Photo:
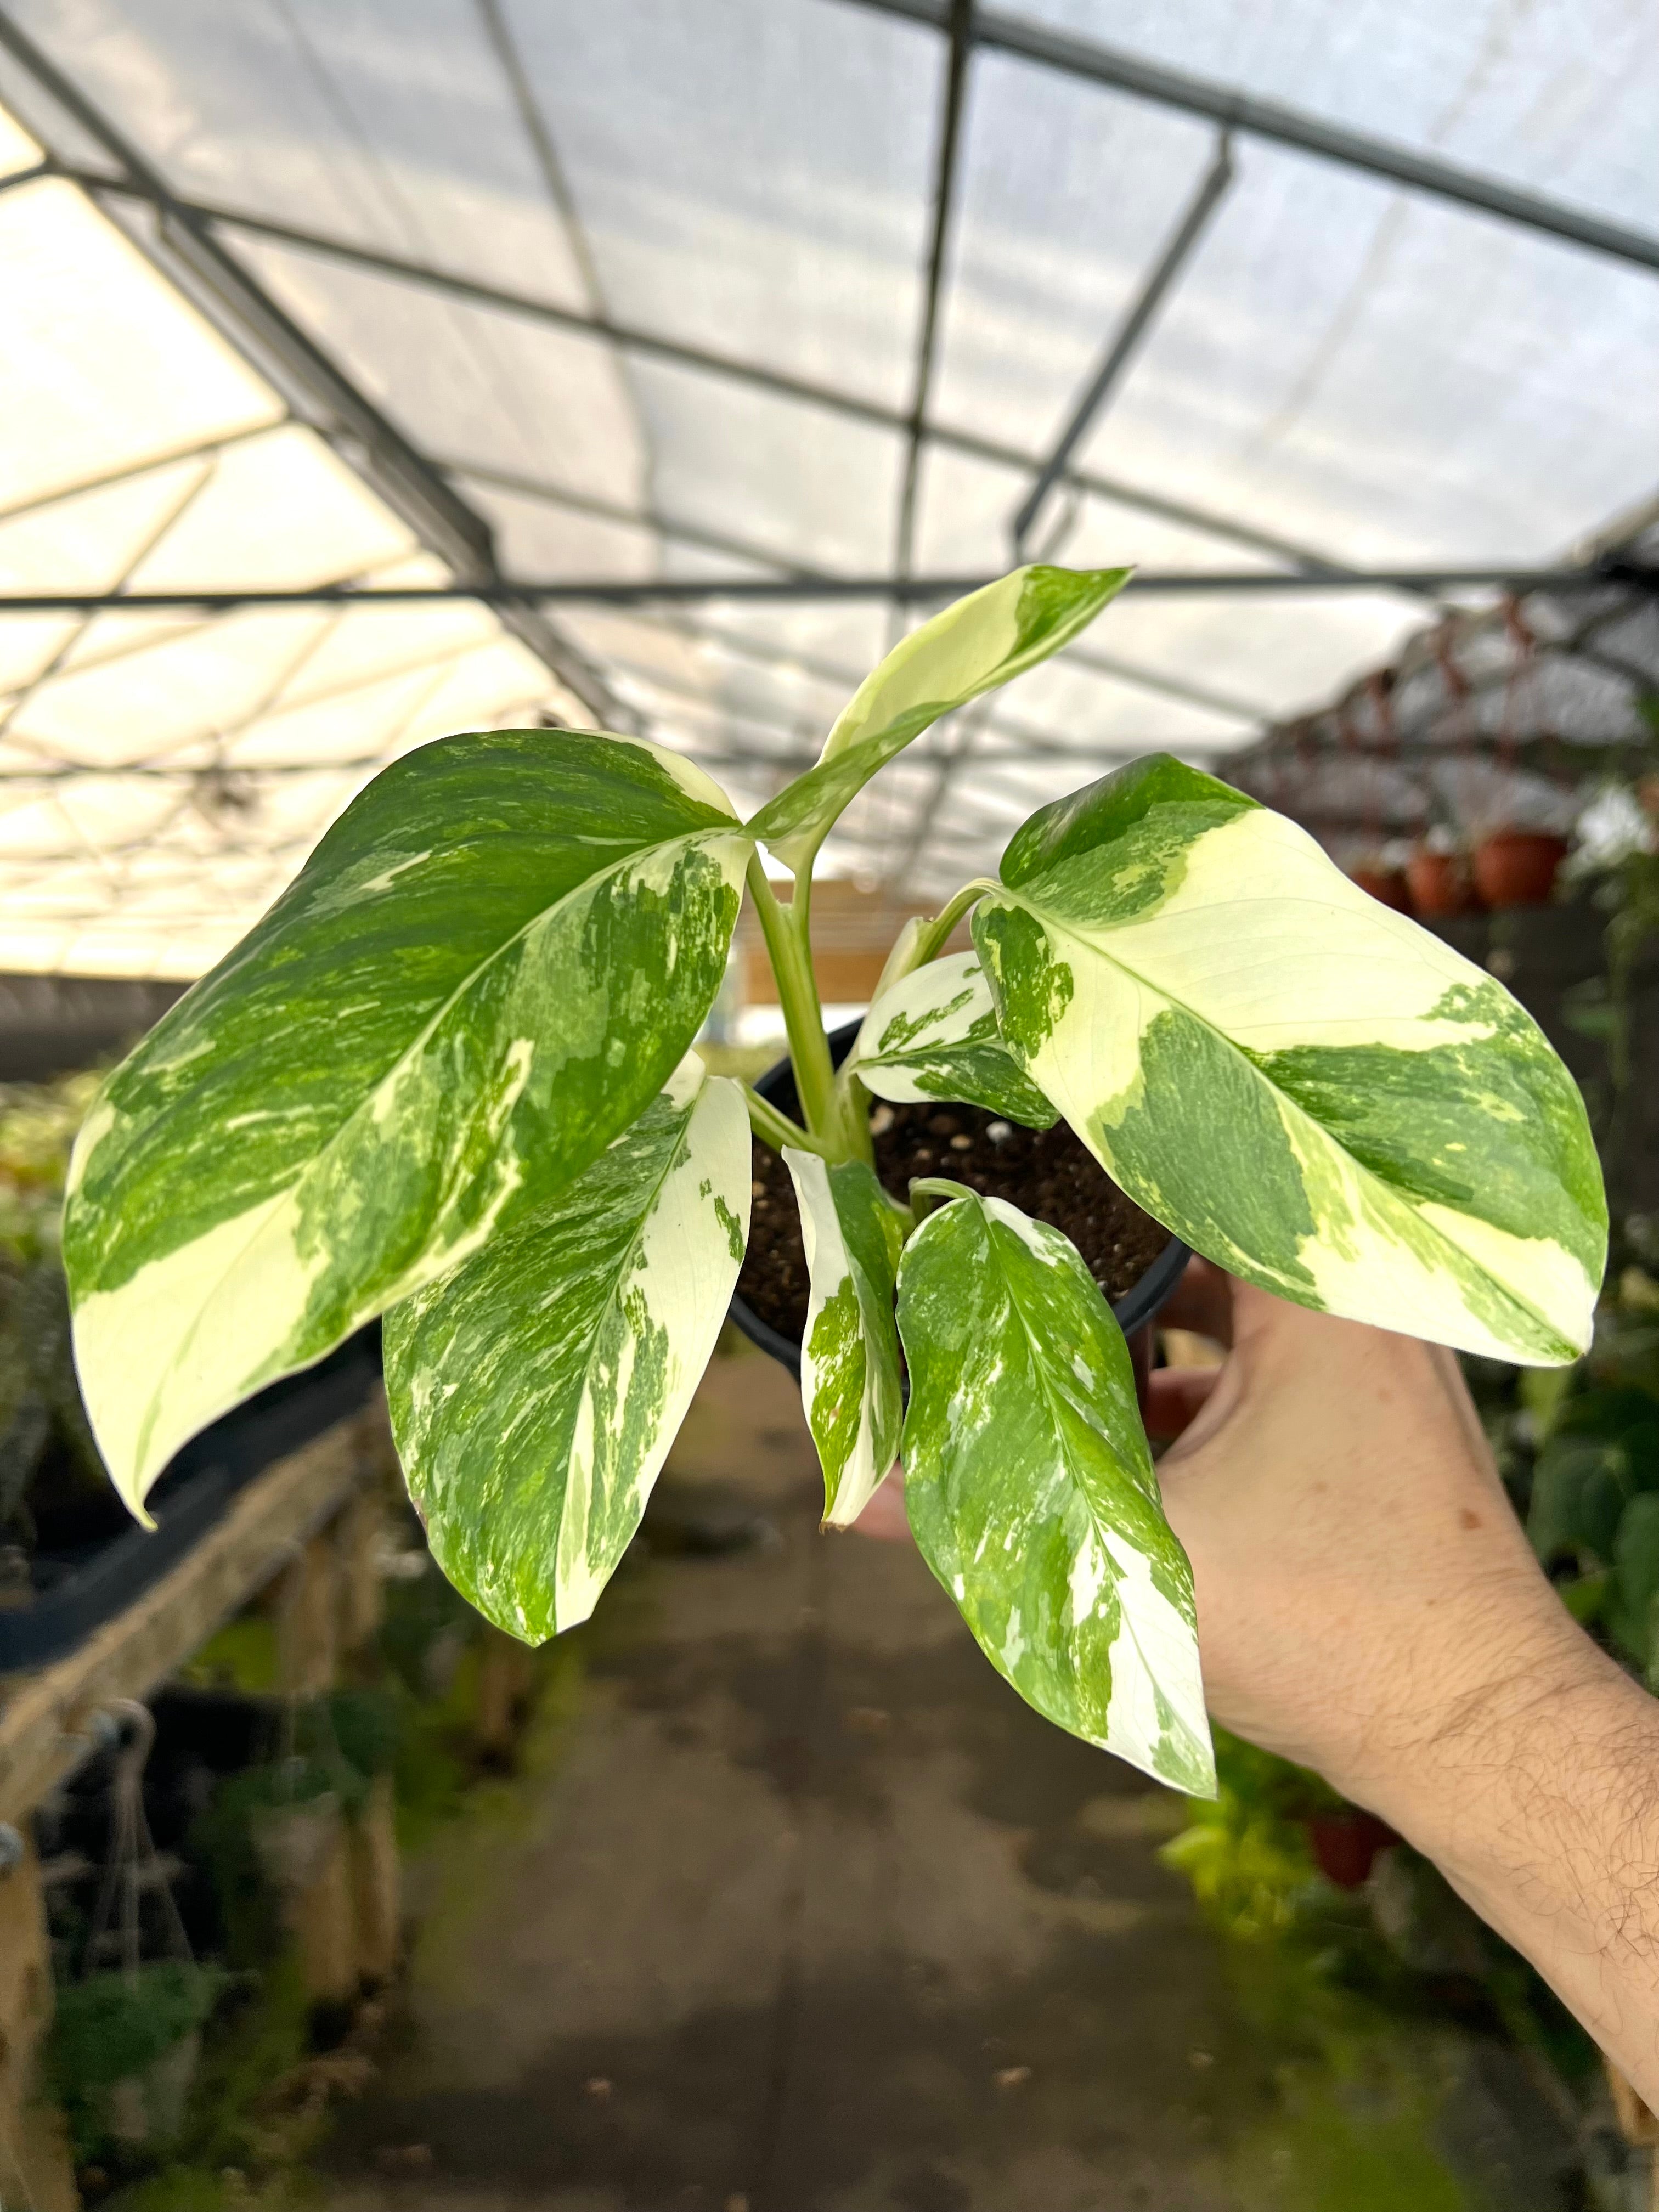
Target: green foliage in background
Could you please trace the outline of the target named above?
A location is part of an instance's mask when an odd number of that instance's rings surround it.
[[[35,1533],[27,1502],[30,1486],[55,1444],[63,1480],[95,1492],[106,1477],[84,1409],[72,1361],[69,1298],[59,1255],[63,1188],[73,1139],[101,1078],[94,1072],[79,1073],[49,1085],[0,1085],[0,1543],[30,1544]]]
[[[45,2075],[52,2094],[64,2112],[76,2157],[88,2159],[106,2147],[110,2133],[106,2094],[116,2082],[142,2074],[207,2021],[229,1979],[222,1970],[183,1960],[162,1960],[138,1966],[132,1972],[105,1970],[60,1989],[45,2051]]]

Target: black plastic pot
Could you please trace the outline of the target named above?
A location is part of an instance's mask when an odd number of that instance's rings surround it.
[[[364,1404],[380,1371],[379,1325],[372,1323],[310,1370],[277,1382],[211,1425],[184,1447],[165,1469],[147,1501],[159,1525],[152,1534],[132,1523],[112,1537],[69,1553],[38,1553],[30,1564],[34,1591],[29,1604],[0,1610],[0,1673],[40,1667],[64,1655],[123,1610],[187,1553],[221,1517],[239,1490],[275,1461],[294,1451]]]
[[[1146,1376],[1151,1367],[1152,1323],[1175,1289],[1190,1256],[1190,1249],[1173,1236],[1144,1275],[1111,1309],[1128,1344],[1135,1367],[1138,1390],[1144,1399]],[[798,1377],[800,1371],[800,1346],[760,1318],[741,1297],[734,1294],[730,1309],[732,1320],[745,1336]],[[800,1109],[793,1067],[787,1056],[774,1065],[754,1085],[757,1091],[780,1110],[798,1118]],[[832,1063],[838,1067],[851,1049],[860,1024],[856,1019],[828,1034]]]

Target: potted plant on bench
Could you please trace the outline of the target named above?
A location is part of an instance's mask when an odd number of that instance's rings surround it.
[[[1190,1792],[1213,1787],[1188,1565],[1164,1516],[1122,1335],[1092,1273],[1064,1234],[937,1164],[896,1197],[874,1171],[870,1101],[961,1101],[1021,1130],[1057,1119],[1164,1231],[1291,1300],[1526,1363],[1566,1362],[1586,1343],[1605,1250],[1606,1206],[1581,1098],[1536,1026],[1493,979],[1352,884],[1291,822],[1167,755],[1138,762],[1033,814],[985,878],[902,933],[854,1050],[834,1066],[812,978],[812,864],[841,813],[877,772],[938,719],[1063,647],[1129,576],[1033,566],[972,593],[908,636],[857,690],[811,768],[745,822],[701,769],[649,741],[558,729],[483,732],[430,744],[390,766],[349,805],[270,911],[110,1078],[77,1141],[64,1232],[79,1367],[103,1453],[134,1512],[169,1453],[216,1414],[384,1314],[387,1389],[404,1471],[441,1565],[493,1621],[532,1642],[586,1617],[622,1555],[714,1345],[743,1261],[754,1182],[750,1131],[781,1151],[799,1196],[811,1282],[801,1375],[832,1525],[854,1521],[902,1448],[917,1541],[992,1661],[1046,1715]],[[706,1071],[690,1048],[720,985],[746,887],[777,973],[799,1115]],[[785,904],[762,868],[763,846],[794,878]],[[965,916],[973,953],[939,957]]]

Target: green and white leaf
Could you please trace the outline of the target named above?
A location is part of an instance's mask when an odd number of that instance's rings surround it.
[[[802,1402],[825,1476],[825,1525],[845,1527],[855,1521],[897,1456],[903,1411],[893,1300],[901,1239],[898,1216],[871,1169],[862,1162],[830,1164],[817,1155],[787,1147],[782,1155],[795,1186],[811,1282],[808,1311],[801,1350]]]
[[[878,770],[940,717],[1026,671],[1072,641],[1123,587],[1133,572],[1127,568],[1090,572],[1040,565],[1024,567],[954,603],[903,639],[862,684],[832,728],[816,766],[776,795],[749,823],[750,830],[797,873],[808,867],[825,835],[851,800]]]
[[[1161,755],[1125,769],[1034,817],[1016,833],[1001,865],[1004,890],[981,902],[972,924],[1006,1045],[1121,1185],[1158,1221],[1231,1271],[1297,1303],[1526,1364],[1565,1363],[1585,1348],[1605,1260],[1607,1212],[1596,1157],[1578,1089],[1531,1018],[1492,977],[1352,884],[1300,828],[1213,779]]]
[[[392,1424],[410,1492],[443,1572],[491,1621],[532,1644],[586,1619],[626,1548],[717,1340],[740,1267],[749,1225],[752,1172],[749,1123],[739,1084],[708,1078],[693,1053],[642,1116],[555,1198],[528,1211],[458,1269],[391,1310],[384,1322],[386,1383]]]
[[[848,1063],[872,1095],[894,1103],[945,1100],[975,1104],[1033,1128],[1048,1128],[1058,1119],[1055,1109],[1030,1080],[1000,1041],[993,997],[976,952],[943,957],[908,974],[878,998],[865,1018]]]
[[[469,1256],[494,1232],[577,1175],[649,1103],[684,1054],[720,982],[751,846],[716,785],[675,754],[641,741],[570,732],[517,731],[453,738],[416,750],[379,775],[325,836],[295,881],[246,938],[175,1006],[108,1081],[83,1128],[72,1160],[64,1240],[80,1376],[99,1442],[120,1492],[136,1512],[160,1468],[191,1433],[267,1382],[316,1360],[361,1323]]]
[[[1214,1770],[1200,1679],[1191,1568],[1165,1517],[1137,1407],[1129,1351],[1100,1291],[1069,1240],[1000,1200],[963,1193],[927,1218],[905,1247],[899,1268],[897,1315],[911,1389],[902,1445],[908,1513],[920,1547],[994,1666],[1045,1717],[1192,1795],[1213,1794]]]

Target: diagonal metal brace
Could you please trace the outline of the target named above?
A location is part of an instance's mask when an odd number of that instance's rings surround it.
[[[1107,349],[1060,437],[1010,525],[1016,560],[1024,560],[1026,540],[1048,491],[1065,471],[1073,453],[1105,405],[1232,182],[1235,172],[1230,134],[1222,132],[1210,167],[1164,252]]]

